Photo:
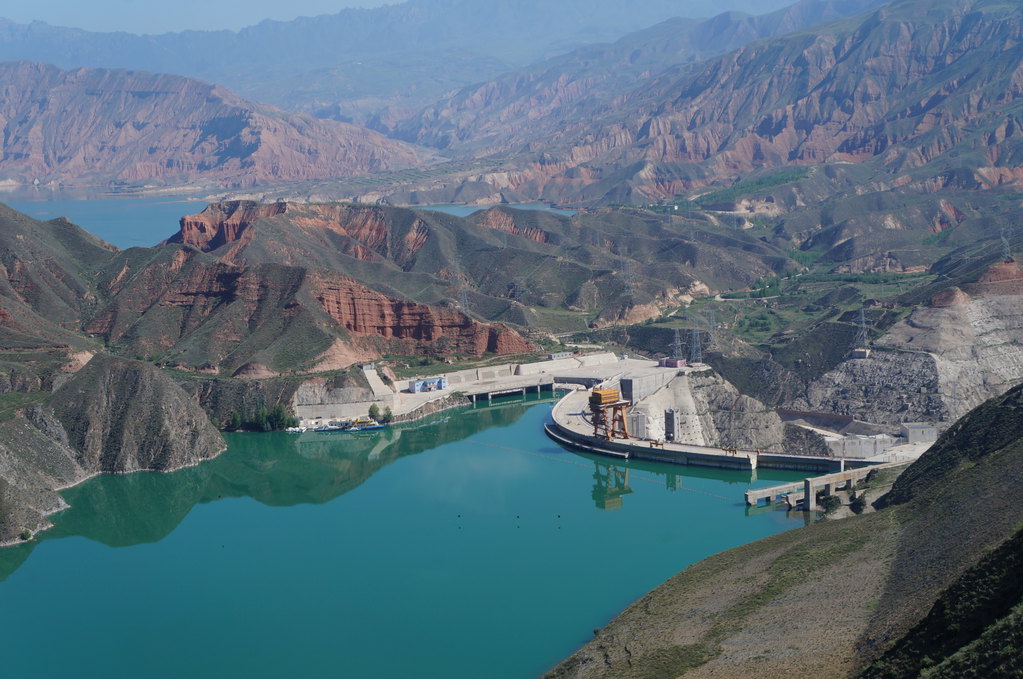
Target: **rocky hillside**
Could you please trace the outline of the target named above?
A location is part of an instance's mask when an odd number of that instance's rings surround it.
[[[907,318],[894,325],[874,342],[876,347],[869,358],[849,358],[808,385],[805,398],[798,401],[796,407],[814,411],[853,415],[862,420],[892,424],[907,421],[937,421],[952,422],[990,397],[998,395],[1023,381],[1023,354],[1017,349],[1023,338],[1023,271],[1015,261],[995,263],[973,283],[953,286],[934,296],[928,305],[916,307]]]
[[[967,153],[973,181],[987,187],[1016,181],[1019,40],[1023,22],[1018,6],[990,0],[899,0],[866,15],[751,44],[697,65],[682,64],[602,102],[568,96],[564,107],[521,123],[482,116],[477,130],[471,114],[456,134],[450,116],[431,116],[437,132],[417,131],[415,136],[457,146],[459,139],[501,139],[502,170],[472,178],[536,198],[558,201],[648,202],[686,193],[717,180],[731,181],[739,174],[770,167],[880,161],[872,167],[870,181],[890,187],[911,184],[942,185],[955,180],[948,172]],[[480,108],[488,101],[469,98],[466,109]],[[507,89],[495,84],[494,93]]]
[[[98,473],[148,470],[168,471],[214,457],[227,446],[198,403],[190,397],[166,375],[150,365],[101,354],[29,408],[3,412],[0,429],[0,545],[16,539],[26,530],[33,532],[50,526],[44,516],[66,506],[57,491]]]
[[[632,210],[600,211],[567,217],[547,213],[496,207],[464,219],[428,211],[362,205],[230,202],[211,205],[200,214],[183,217],[180,231],[169,239],[207,252],[223,264],[310,266],[341,272],[378,291],[430,304],[463,305],[474,317],[523,325],[544,325],[530,307],[568,310],[588,315],[596,325],[635,322],[658,315],[681,294],[703,295],[713,290],[744,286],[757,279],[795,266],[781,250],[742,233],[707,222],[689,224],[678,218]]]
[[[17,184],[101,185],[134,186],[193,183],[224,187],[280,183],[314,178],[339,177],[407,167],[424,162],[426,156],[407,145],[350,125],[293,114],[245,101],[223,88],[177,76],[90,68],[67,71],[35,62],[0,63],[0,127],[4,131],[0,172],[0,180]]]
[[[671,68],[699,62],[739,48],[756,40],[786,34],[839,18],[859,14],[879,4],[882,0],[860,0],[840,3],[829,0],[801,0],[791,6],[756,16],[731,11],[703,20],[675,18],[625,36],[610,44],[590,45],[464,88],[398,123],[390,133],[399,138],[434,147],[485,154],[511,150],[527,139],[537,121],[571,120],[581,109],[607,111],[617,106],[622,93],[636,89],[638,83],[649,81]],[[376,122],[379,127],[387,124],[386,117]]]
[[[613,0],[496,0],[483,6],[473,0],[413,0],[371,8],[349,8],[333,14],[282,21],[263,21],[239,31],[193,31],[142,36],[125,33],[98,33],[37,23],[22,25],[0,19],[0,61],[33,60],[73,69],[83,66],[132,69],[180,74],[222,84],[249,98],[287,108],[331,112],[346,118],[371,116],[387,105],[422,106],[451,90],[583,45],[610,40],[676,16],[705,17],[727,10],[762,12],[782,7],[790,0],[649,0],[629,7]]]
[[[121,352],[158,361],[161,365],[253,377],[337,369],[384,355],[454,354],[480,356],[485,353],[526,353],[531,346],[508,327],[481,323],[452,308],[430,306],[381,294],[337,272],[271,264],[238,266],[222,263],[191,249],[168,245],[149,253],[127,252],[111,264],[98,290],[107,300],[83,329]]]
[[[819,522],[720,554],[694,565],[638,601],[597,634],[593,640],[547,675],[551,677],[744,677],[769,674],[826,674],[834,676],[910,677],[925,667],[950,678],[972,663],[993,669],[991,676],[1015,676],[1020,670],[1015,622],[1023,603],[1013,564],[1017,561],[1021,513],[1016,498],[1023,485],[1018,469],[1023,457],[1023,432],[1016,412],[1023,403],[1023,387],[1019,387],[973,411],[903,474],[877,511],[841,520]]]

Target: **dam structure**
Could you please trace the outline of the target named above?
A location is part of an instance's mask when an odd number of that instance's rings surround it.
[[[850,460],[826,456],[780,452],[783,426],[778,415],[755,400],[741,395],[705,365],[679,367],[647,362],[643,365],[630,364],[629,369],[599,384],[592,391],[581,386],[564,397],[552,408],[551,421],[544,426],[548,436],[564,446],[578,451],[617,458],[748,471],[760,468],[825,473],[843,472]],[[602,409],[620,408],[624,413],[625,427],[605,427]],[[600,405],[601,394],[615,391],[616,401]],[[736,408],[729,411],[722,403]]]

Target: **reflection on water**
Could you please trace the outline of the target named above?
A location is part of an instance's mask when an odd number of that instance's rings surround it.
[[[353,490],[382,468],[400,458],[429,450],[445,443],[461,440],[492,427],[506,427],[514,424],[531,404],[553,400],[549,394],[528,394],[486,406],[468,407],[448,412],[414,423],[356,435],[339,432],[228,434],[229,449],[216,459],[171,473],[138,473],[126,475],[101,475],[63,493],[71,508],[53,517],[55,527],[39,535],[41,541],[80,535],[115,548],[160,541],[173,531],[196,505],[234,497],[250,497],[267,506],[291,506],[301,504],[322,504]],[[0,581],[5,579],[21,565],[39,541],[0,550]]]
[[[359,437],[336,433],[232,435],[229,450],[218,459],[174,473],[99,477],[65,493],[74,507],[53,517],[56,527],[35,542],[0,552],[0,623],[6,672],[17,677],[88,676],[175,678],[318,676],[415,676],[421,679],[513,679],[541,674],[637,597],[697,559],[797,525],[783,510],[745,516],[741,494],[751,474],[581,456],[558,447],[542,433],[551,408],[531,394]],[[788,480],[792,476],[764,474],[758,485]],[[515,639],[516,653],[507,654],[508,639]]]
[[[593,475],[594,485],[591,495],[598,509],[611,510],[622,508],[623,503],[623,496],[633,492],[629,487],[629,469],[625,467],[619,467],[613,464],[601,463],[594,461],[595,470]]]

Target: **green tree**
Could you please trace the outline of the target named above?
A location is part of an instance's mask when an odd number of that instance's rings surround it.
[[[382,422],[387,423],[391,422],[393,418],[393,413],[391,407],[386,407],[383,414],[382,418]]]
[[[295,425],[297,418],[291,415],[284,404],[279,403],[274,406],[269,415],[269,425],[271,430],[276,431],[282,430]]]
[[[379,406],[374,402],[369,408],[368,414],[370,418],[376,421],[380,421],[381,412]]]

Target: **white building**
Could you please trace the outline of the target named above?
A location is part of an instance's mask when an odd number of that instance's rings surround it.
[[[832,455],[838,457],[848,457],[861,459],[873,457],[887,453],[897,439],[887,434],[874,435],[876,436],[855,435],[840,437],[825,437],[825,441]]]
[[[937,430],[936,426],[929,423],[921,423],[905,423],[901,425],[901,435],[907,439],[907,443],[929,443],[934,442],[937,438]]]

